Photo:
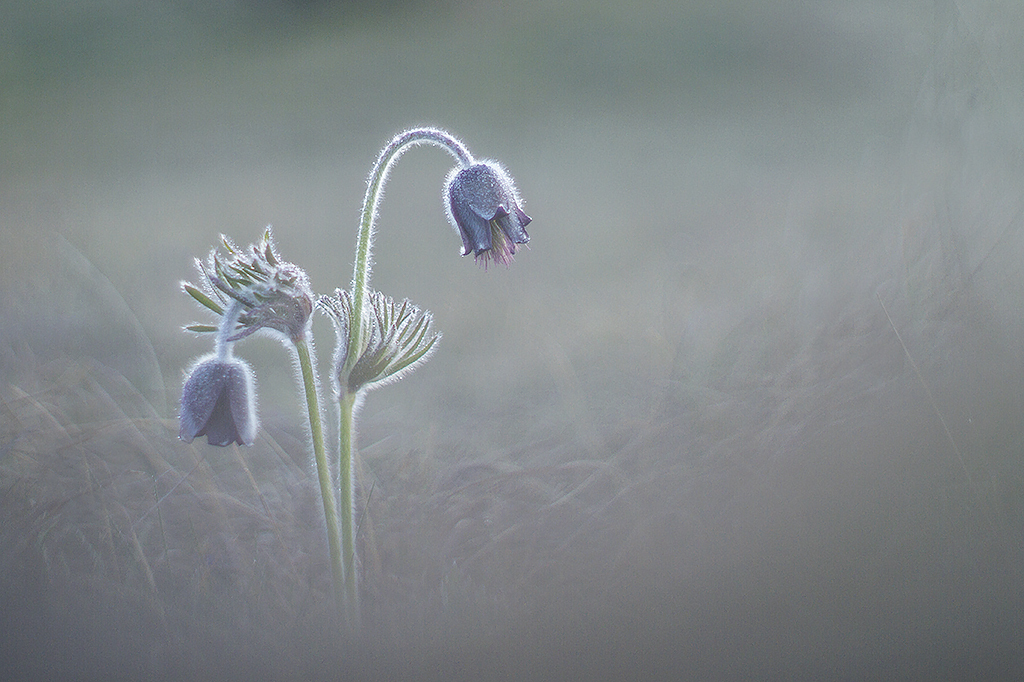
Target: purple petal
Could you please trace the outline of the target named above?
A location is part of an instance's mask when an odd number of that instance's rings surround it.
[[[195,365],[184,385],[182,394],[179,438],[190,443],[194,438],[205,435],[211,445],[225,446],[233,442],[250,445],[254,442],[258,424],[255,409],[255,393],[253,389],[251,369],[244,362],[236,358],[219,360],[214,356],[206,356]]]

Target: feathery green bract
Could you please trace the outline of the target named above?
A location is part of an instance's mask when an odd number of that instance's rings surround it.
[[[218,315],[223,315],[223,307],[218,304],[205,294],[194,286],[186,282],[181,285],[185,292],[202,305]]]
[[[350,293],[338,290],[334,297],[320,297],[320,307],[334,320],[338,336],[338,349],[334,364],[337,387],[352,393],[368,388],[397,380],[427,358],[441,335],[432,331],[432,314],[428,311],[423,311],[406,299],[398,302],[380,292],[371,292],[367,298],[369,314],[364,332],[365,345],[346,376],[342,377],[350,351],[352,303]]]

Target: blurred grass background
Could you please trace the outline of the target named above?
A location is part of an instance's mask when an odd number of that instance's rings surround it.
[[[1014,2],[554,2],[390,0],[386,2],[40,0],[3,3],[0,39],[0,640],[13,676],[305,677],[338,673],[433,678],[1016,678],[1024,665],[1021,571],[1024,535],[1021,181],[1024,11]],[[513,173],[533,220],[530,245],[511,268],[484,271],[462,258],[439,197],[449,158],[430,149],[403,157],[387,189],[376,242],[373,286],[433,311],[444,338],[432,361],[404,382],[368,396],[359,437],[371,496],[362,532],[367,641],[338,643],[323,633],[328,601],[326,552],[290,364],[277,344],[255,338],[237,348],[257,370],[264,431],[255,447],[238,451],[177,442],[175,414],[183,367],[209,344],[179,331],[203,315],[177,287],[222,233],[247,244],[272,223],[283,256],[306,268],[319,292],[348,284],[363,182],[380,147],[397,131],[416,124],[442,125]],[[316,322],[323,361],[334,344],[329,323]]]

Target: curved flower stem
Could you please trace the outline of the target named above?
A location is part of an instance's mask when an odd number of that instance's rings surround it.
[[[391,140],[379,156],[371,172],[363,204],[357,243],[351,294],[352,308],[348,326],[348,349],[343,367],[336,370],[339,376],[347,378],[363,351],[366,329],[365,310],[371,271],[370,261],[374,224],[383,189],[392,166],[402,153],[411,147],[420,144],[430,144],[446,149],[464,168],[475,162],[467,148],[457,139],[445,131],[432,128],[418,128],[401,133]],[[339,385],[339,470],[341,501],[341,531],[343,550],[346,617],[348,623],[358,629],[360,621],[359,593],[355,562],[356,554],[356,540],[354,536],[355,414],[359,395],[347,390],[344,379]]]
[[[315,460],[317,469],[326,525],[333,580],[333,587],[336,609],[342,611],[345,601],[344,585],[345,579],[339,542],[338,517],[333,487],[326,454],[315,371],[311,358],[309,342],[303,339],[295,342],[294,346],[298,356],[305,393]]]
[[[363,204],[355,258],[352,288],[352,319],[356,323],[350,323],[348,349],[343,376],[347,376],[362,350],[364,331],[363,311],[370,280],[370,256],[372,248],[373,227],[384,185],[393,164],[409,147],[420,144],[432,144],[448,151],[464,168],[473,164],[475,160],[463,143],[445,131],[432,128],[418,128],[403,132],[393,138],[380,154],[371,173]]]
[[[341,522],[342,554],[344,564],[346,619],[350,627],[358,630],[361,621],[359,593],[355,563],[356,551],[356,539],[354,533],[354,453],[354,420],[357,398],[357,394],[346,391],[339,399],[340,418],[339,441],[339,472],[341,487]]]

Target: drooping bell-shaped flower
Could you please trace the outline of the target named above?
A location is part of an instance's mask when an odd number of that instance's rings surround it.
[[[530,240],[525,228],[532,220],[522,209],[520,198],[512,180],[500,165],[491,161],[477,161],[466,167],[454,169],[449,176],[445,188],[445,197],[450,221],[460,233],[463,243],[463,255],[474,254],[478,262],[482,260],[485,267],[490,260],[507,266],[512,261],[518,245],[526,244]]]
[[[179,439],[191,443],[195,437],[206,435],[210,445],[227,446],[233,442],[250,446],[254,442],[258,424],[256,410],[254,384],[252,371],[244,361],[229,355],[220,359],[215,355],[207,355],[196,362],[189,374],[182,390]]]

